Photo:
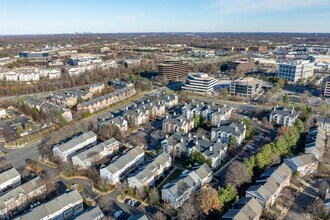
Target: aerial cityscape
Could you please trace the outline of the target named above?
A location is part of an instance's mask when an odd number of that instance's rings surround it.
[[[0,7],[0,220],[207,220],[330,220],[330,0],[125,0],[117,1],[64,0],[52,1],[29,0],[2,0]]]

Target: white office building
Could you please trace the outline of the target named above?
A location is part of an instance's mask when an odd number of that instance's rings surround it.
[[[203,73],[191,73],[187,75],[186,83],[182,86],[182,90],[187,91],[199,93],[205,94],[203,93],[209,93],[213,92],[214,87],[218,82],[219,81],[212,76],[207,75],[209,74]]]
[[[64,161],[66,161],[68,157],[74,154],[79,150],[91,145],[95,145],[97,142],[97,138],[96,134],[92,131],[83,134],[77,137],[75,137],[68,141],[53,148],[53,152],[54,156],[57,156]]]
[[[309,62],[308,60],[296,60],[298,61],[293,61],[279,64],[278,71],[278,77],[283,79],[287,79],[290,82],[296,83],[297,81],[301,79],[305,79],[313,76],[314,64]]]

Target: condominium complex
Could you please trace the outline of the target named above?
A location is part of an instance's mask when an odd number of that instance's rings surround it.
[[[251,77],[246,77],[248,78],[241,78],[237,80],[232,81],[230,85],[230,91],[231,95],[236,96],[245,97],[243,98],[251,99],[257,96],[261,91],[261,82],[258,80]]]
[[[203,73],[192,73],[190,74],[189,74],[186,80],[186,83],[182,86],[182,90],[199,93],[209,93],[213,92],[213,88],[217,83],[219,81],[212,76],[207,75],[209,74]]]
[[[110,155],[119,150],[119,143],[116,139],[112,138],[110,139],[105,141],[99,144],[79,153],[71,158],[72,162],[73,165],[76,166],[81,169],[86,169],[90,167],[93,163],[105,157]]]
[[[68,219],[82,212],[83,210],[83,198],[76,189],[67,193],[65,193],[46,203],[39,206],[35,208],[23,215],[17,218],[17,220],[35,220],[39,219],[46,220],[63,220]]]
[[[164,82],[175,81],[184,82],[186,79],[188,72],[188,63],[183,61],[175,60],[168,60],[163,63],[158,65],[158,73]]]
[[[20,175],[16,169],[14,168],[12,168],[8,170],[1,173],[0,174],[0,195],[4,194],[5,192],[14,188],[20,185],[21,185],[21,179]]]
[[[38,199],[38,197],[44,194],[46,189],[46,185],[41,182],[41,177],[37,177],[9,191],[1,196],[0,197],[0,219],[12,219],[12,217],[21,211],[22,211],[31,204]],[[31,219],[40,219],[38,218],[28,218]]]
[[[101,167],[100,170],[100,174],[101,178],[108,180],[110,184],[115,184],[120,181],[120,178],[131,168],[138,164],[142,163],[144,160],[144,154],[145,154],[144,150],[140,147],[135,147],[130,150],[125,154],[109,165],[105,167]]]
[[[297,81],[301,79],[305,79],[313,76],[313,74],[314,64],[309,62],[308,60],[296,60],[298,61],[293,61],[279,64],[278,71],[278,77],[284,79],[288,80],[290,82],[296,83]]]
[[[328,98],[330,97],[330,76],[326,77],[323,80],[322,86],[322,90],[321,93],[323,97]]]
[[[83,134],[77,137],[75,137],[68,141],[60,145],[53,148],[53,152],[54,156],[58,156],[61,160],[65,161],[68,159],[67,157],[72,155],[76,153],[77,151],[82,149],[90,145],[95,145],[97,140],[97,136],[96,135],[93,131],[89,131],[89,132]]]
[[[292,108],[292,109],[284,107],[279,107],[277,106],[272,109],[269,116],[269,122],[279,125],[284,126],[293,126],[294,122],[295,122],[299,115],[299,113]]]
[[[171,165],[171,158],[167,153],[163,152],[163,153],[159,155],[150,163],[135,174],[127,179],[129,187],[138,189],[139,190],[144,190],[144,187],[152,186],[156,180],[157,180],[163,175],[164,171],[168,169]]]
[[[193,170],[185,170],[179,178],[163,186],[162,193],[161,191],[162,200],[169,203],[173,208],[177,209],[189,198],[190,194],[199,189],[206,184],[211,181],[212,177],[212,169],[208,165],[204,164],[203,165],[191,168]]]

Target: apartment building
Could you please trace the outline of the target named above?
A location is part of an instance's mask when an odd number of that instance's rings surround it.
[[[158,65],[158,74],[164,82],[185,82],[188,72],[188,63],[183,61],[175,60],[168,60]]]
[[[100,220],[104,219],[105,216],[104,215],[100,208],[98,206],[94,206],[89,208],[82,213],[72,219],[73,220]]]
[[[92,131],[89,131],[71,139],[68,141],[53,148],[53,154],[58,157],[62,160],[65,161],[79,150],[80,150],[88,146],[94,146],[97,142],[97,138],[96,134]]]
[[[83,199],[77,190],[75,190],[65,193],[46,203],[40,205],[19,217],[15,220],[38,220],[36,219],[45,220],[62,220],[69,219],[78,214],[83,212]]]
[[[227,151],[228,145],[220,142],[212,142],[206,138],[204,137],[202,138],[191,138],[187,144],[186,149],[187,155],[189,158],[194,151],[200,152],[207,158],[211,160],[211,168],[214,169],[218,168],[223,162],[225,159],[227,155]]]
[[[292,61],[284,63],[280,63],[278,69],[278,77],[284,79],[289,80],[287,81],[295,83],[299,80],[301,80],[306,79],[313,76],[314,64],[309,62],[308,60],[295,60],[297,61]]]
[[[181,132],[177,132],[167,137],[162,141],[161,142],[161,146],[164,152],[165,152],[171,155],[172,156],[181,156],[182,154],[185,150],[189,140],[190,140],[191,136],[192,135],[186,136]]]
[[[246,77],[248,78],[242,78],[235,80],[230,83],[230,92],[232,96],[237,96],[242,97],[248,99],[252,99],[259,95],[261,92],[262,87],[261,82],[260,80],[250,77]]]
[[[149,109],[145,106],[141,106],[133,109],[128,109],[124,111],[123,115],[126,120],[136,126],[139,126],[149,122],[150,113]]]
[[[9,191],[1,196],[0,197],[0,219],[11,219],[21,211],[22,211],[27,207],[37,201],[38,197],[44,194],[46,189],[46,185],[42,183],[40,177],[36,177],[30,181],[23,184]]]
[[[68,94],[56,93],[52,93],[48,98],[49,100],[57,105],[64,107],[71,107],[75,106],[77,102],[77,98],[72,96],[66,95]]]
[[[21,177],[17,170],[14,168],[12,168],[8,170],[1,173],[0,174],[0,195],[1,195],[12,189],[17,187],[21,185]]]
[[[330,98],[330,76],[326,77],[324,77],[322,84],[321,95],[325,98]]]
[[[144,150],[140,147],[134,147],[122,156],[108,166],[102,166],[100,169],[100,174],[101,178],[108,180],[110,184],[115,184],[120,181],[120,178],[131,168],[137,165],[142,163],[144,160],[144,154],[145,154]]]
[[[324,129],[325,132],[330,133],[330,117],[326,117],[318,116],[316,119],[318,126],[319,126]]]
[[[128,124],[127,120],[123,117],[122,116],[118,116],[107,120],[101,120],[101,122],[99,124],[100,127],[104,125],[117,126],[120,130],[124,132],[128,130]]]
[[[260,203],[256,202],[258,201],[252,197],[241,197],[239,201],[235,203],[235,205],[224,214],[221,219],[224,220],[244,220],[242,219],[251,220],[259,220],[262,214],[263,208]]]
[[[88,149],[81,152],[71,158],[73,165],[79,168],[80,169],[86,169],[90,167],[93,163],[113,154],[114,153],[119,150],[119,143],[116,139],[112,138],[110,139],[105,141]]]
[[[216,126],[223,120],[227,120],[230,118],[231,114],[234,109],[232,107],[225,105],[227,104],[221,105],[215,105],[214,103],[210,104],[206,104],[202,102],[197,102],[193,100],[193,101],[188,104],[186,103],[181,109],[181,114],[186,117],[186,118],[191,119],[195,118],[196,116],[200,116],[202,121],[212,126]]]
[[[163,121],[162,125],[162,129],[165,133],[170,134],[172,134],[176,132],[188,133],[190,130],[194,128],[194,120],[192,119],[188,119],[184,116],[182,115],[176,116],[178,115],[171,116],[167,115]]]
[[[326,136],[326,132],[322,127],[318,126],[313,126],[315,127],[311,127],[308,133],[305,144],[305,154],[313,154],[319,161],[323,156],[325,151],[327,135]]]
[[[161,100],[163,104],[164,104],[167,109],[170,109],[178,105],[178,96],[175,94],[160,94],[162,95],[157,95],[157,100]]]
[[[205,94],[209,94],[213,92],[214,91],[214,87],[218,82],[219,81],[212,76],[207,75],[209,74],[203,73],[191,73],[187,75],[186,83],[182,86],[182,90],[185,91],[198,93]]]
[[[222,143],[224,143],[228,144],[230,139],[230,137],[235,137],[237,141],[237,144],[241,144],[245,138],[246,132],[246,127],[243,122],[239,123],[230,121],[221,121],[218,125],[218,127],[212,128],[211,131],[211,141],[217,141],[219,138]]]
[[[190,196],[192,193],[199,189],[206,184],[211,181],[212,177],[212,169],[206,164],[194,167],[190,170],[186,170],[181,174],[179,178],[163,186],[161,193],[161,197],[163,201],[168,203],[175,209],[179,208]]]
[[[272,206],[284,188],[290,184],[290,179],[292,174],[292,170],[284,162],[280,165],[267,170],[257,179],[255,184],[249,187],[246,191],[246,197],[252,197],[256,199],[263,207],[267,209]]]
[[[300,177],[302,177],[317,172],[318,165],[319,161],[313,154],[303,154],[301,155],[289,158],[285,158],[284,161],[291,169],[294,172],[299,172]]]
[[[269,115],[269,122],[271,123],[275,123],[276,125],[287,126],[293,126],[296,120],[297,118],[298,120],[299,113],[292,108],[292,109],[284,107],[279,107],[277,106],[272,109]]]
[[[127,179],[129,187],[139,189],[137,190],[143,191],[145,187],[149,187],[154,185],[155,181],[159,179],[163,174],[165,170],[169,169],[171,165],[171,157],[165,152],[163,152],[163,153],[159,155],[151,162],[141,169],[135,174]]]

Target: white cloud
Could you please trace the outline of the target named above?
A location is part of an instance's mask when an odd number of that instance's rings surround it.
[[[212,7],[222,13],[232,13],[236,12],[247,13],[266,12],[281,11],[285,10],[286,11],[300,9],[316,7],[330,7],[330,0],[217,0],[213,3]]]

